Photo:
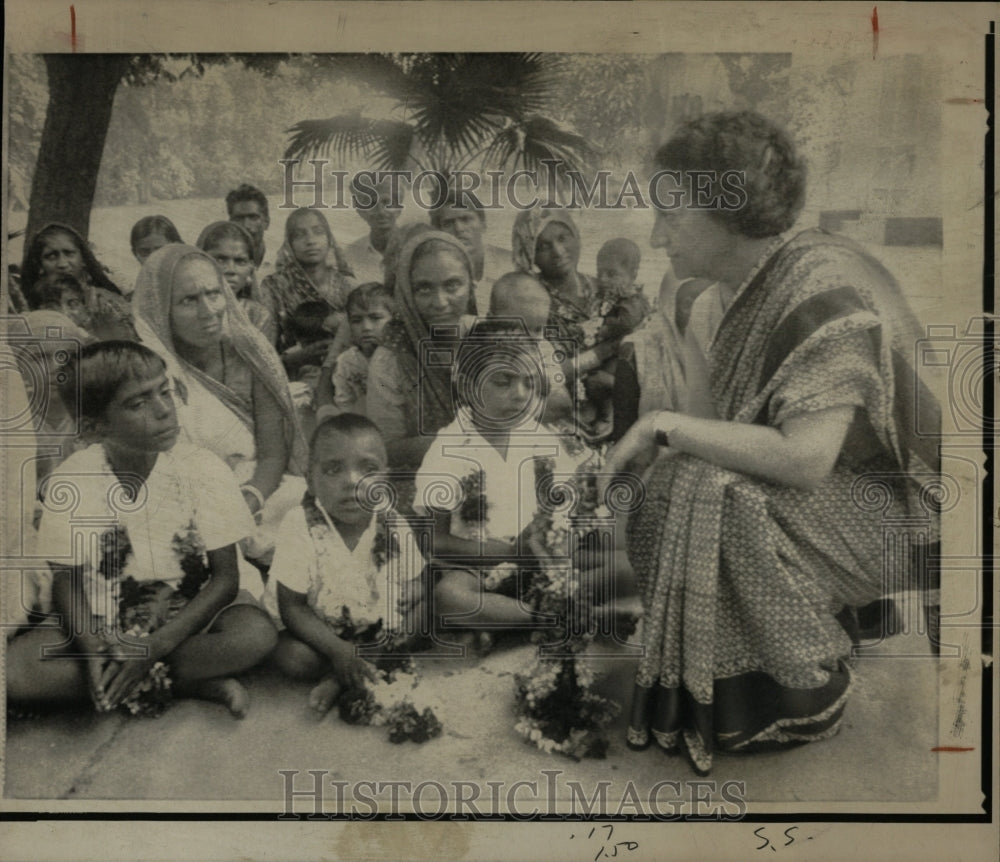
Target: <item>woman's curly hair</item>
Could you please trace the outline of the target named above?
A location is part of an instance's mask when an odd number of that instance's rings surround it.
[[[734,232],[750,238],[762,238],[776,235],[791,227],[804,203],[806,175],[805,162],[797,154],[792,140],[781,127],[756,112],[748,111],[727,111],[704,114],[685,123],[656,153],[655,161],[658,168],[684,173],[690,171],[713,171],[714,177],[708,192],[715,198],[726,191],[720,184],[722,174],[733,171],[742,173],[746,202],[738,208],[715,208],[710,213]]]

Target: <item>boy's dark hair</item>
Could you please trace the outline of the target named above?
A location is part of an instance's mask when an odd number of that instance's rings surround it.
[[[79,279],[68,273],[55,273],[42,278],[35,286],[35,295],[38,308],[49,306],[61,306],[62,295],[66,292],[71,292],[83,301],[84,297],[84,289]]]
[[[318,424],[311,435],[309,443],[309,469],[313,466],[314,453],[317,445],[322,436],[332,433],[341,433],[351,435],[366,433],[373,433],[381,440],[381,433],[376,425],[364,415],[347,412],[328,417]]]
[[[453,397],[458,405],[474,408],[477,401],[481,382],[485,376],[501,367],[521,371],[528,371],[537,375],[541,394],[547,395],[547,378],[537,342],[529,336],[522,319],[514,317],[494,317],[477,321],[458,347],[452,378]]]
[[[352,310],[368,311],[373,305],[380,303],[387,307],[390,313],[394,313],[394,306],[392,292],[388,287],[378,282],[367,282],[356,287],[348,294],[345,304],[345,309],[349,315]]]
[[[598,252],[597,257],[598,261],[603,258],[609,258],[623,263],[634,278],[638,272],[641,259],[641,252],[637,244],[626,238],[615,238],[604,243]]]
[[[151,215],[141,219],[133,225],[130,235],[130,247],[134,250],[137,244],[143,239],[155,233],[162,233],[169,243],[182,243],[181,237],[176,227],[170,219],[162,215]]]
[[[261,209],[261,213],[265,218],[269,218],[268,203],[267,199],[263,192],[254,186],[246,183],[244,183],[227,193],[225,200],[228,216],[232,217],[233,208],[238,203],[249,201],[257,203]]]
[[[123,384],[133,379],[148,379],[166,371],[166,363],[159,355],[144,345],[135,342],[122,340],[110,340],[87,345],[81,349],[78,358],[72,359],[66,367],[66,374],[59,386],[59,393],[66,405],[79,405],[82,418],[96,420],[102,417]]]
[[[324,328],[324,322],[332,311],[331,307],[325,302],[318,300],[304,301],[294,308],[288,318],[288,328],[296,340],[307,339],[313,339],[330,337],[331,333]]]

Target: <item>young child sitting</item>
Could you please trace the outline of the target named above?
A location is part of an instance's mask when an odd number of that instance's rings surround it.
[[[92,326],[91,316],[87,309],[84,289],[78,278],[68,273],[55,273],[44,278],[36,286],[37,307],[41,310],[48,310],[60,312],[86,333]]]
[[[225,463],[206,450],[178,442],[179,426],[163,359],[141,344],[110,340],[84,347],[62,383],[64,400],[78,399],[83,420],[98,442],[77,453],[51,474],[37,541],[38,554],[48,560],[52,572],[51,593],[60,624],[37,627],[15,637],[7,648],[7,697],[14,702],[90,699],[100,712],[123,706],[133,713],[156,714],[171,694],[220,701],[238,718],[246,713],[250,697],[234,675],[253,667],[272,650],[277,640],[273,624],[248,596],[238,596],[237,543],[254,529],[235,478]]]
[[[592,369],[583,380],[588,400],[596,409],[594,432],[596,436],[606,436],[611,430],[613,414],[613,396],[617,350],[623,337],[634,331],[650,313],[650,305],[642,292],[642,286],[635,283],[641,259],[640,250],[634,242],[625,238],[617,238],[604,243],[597,255],[597,284],[601,307],[599,325],[594,334],[594,347],[588,358],[580,360],[583,366],[592,365]]]
[[[323,366],[317,389],[317,424],[328,416],[348,412],[367,416],[366,403],[368,370],[369,362],[381,347],[384,330],[395,314],[391,291],[378,282],[368,282],[353,289],[346,299],[346,312],[352,346],[337,356],[332,347]]]
[[[386,449],[376,426],[363,416],[347,413],[325,419],[313,432],[307,474],[308,492],[301,505],[287,513],[280,527],[263,603],[281,630],[272,663],[289,678],[316,681],[307,699],[311,708],[322,715],[331,709],[343,689],[359,687],[373,675],[374,666],[357,654],[357,644],[375,644],[413,631],[422,601],[421,577],[424,565],[419,543],[404,522],[395,522],[390,511],[386,516],[376,515],[365,505],[366,483],[376,479],[388,468]]]
[[[554,457],[556,473],[572,473],[576,465],[557,436],[538,421],[544,407],[547,383],[536,341],[528,336],[520,320],[496,318],[478,322],[460,346],[453,373],[457,411],[456,421],[438,432],[417,473],[415,507],[417,513],[434,516],[434,558],[468,568],[444,572],[435,588],[436,613],[460,615],[480,633],[490,629],[525,627],[536,621],[533,613],[521,600],[528,582],[516,563],[531,554],[522,536],[532,523],[537,509],[536,482],[536,457]],[[490,635],[479,633],[480,648],[489,648]]]
[[[569,376],[557,360],[555,347],[546,338],[546,326],[549,316],[551,298],[548,292],[538,280],[529,274],[517,271],[502,275],[494,284],[491,291],[488,318],[520,319],[529,336],[537,341],[548,386],[548,393],[542,418],[544,423],[554,425],[570,421],[574,418],[574,403],[567,382]]]

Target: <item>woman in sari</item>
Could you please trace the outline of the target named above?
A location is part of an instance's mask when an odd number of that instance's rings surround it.
[[[208,449],[223,459],[235,473],[248,506],[261,528],[244,546],[245,556],[266,566],[273,552],[274,531],[286,511],[299,502],[304,491],[305,447],[289,391],[288,381],[276,350],[246,316],[212,257],[192,246],[173,244],[154,252],[142,267],[133,300],[140,339],[167,360],[168,376],[176,383],[179,397],[178,414],[183,432],[191,442]]]
[[[205,227],[198,238],[196,245],[214,259],[219,266],[227,283],[250,321],[261,331],[271,344],[275,344],[277,337],[277,325],[271,313],[266,306],[266,299],[257,282],[253,253],[254,247],[253,239],[247,231],[237,223],[228,221],[217,221]]]
[[[37,285],[43,278],[60,275],[70,275],[79,281],[84,293],[84,303],[90,323],[88,331],[99,340],[122,339],[137,340],[130,304],[121,291],[111,280],[86,241],[73,227],[51,222],[38,232],[27,247],[22,268],[21,287],[30,307],[34,309],[38,307]]]
[[[474,321],[475,310],[471,262],[463,244],[451,235],[424,227],[412,229],[402,244],[396,262],[395,296],[398,317],[387,326],[385,344],[390,349],[376,352],[369,367],[367,415],[378,426],[386,443],[391,466],[417,470],[437,432],[454,420],[456,414],[452,392],[451,369],[455,347]]]
[[[785,132],[753,112],[707,114],[686,124],[657,154],[657,166],[686,181],[689,171],[744,171],[744,199],[710,210],[694,208],[683,183],[664,175],[660,193],[669,182],[681,205],[657,211],[651,244],[666,249],[678,278],[699,276],[718,282],[726,310],[709,349],[707,372],[715,419],[671,411],[652,412],[639,419],[608,457],[609,474],[658,444],[661,452],[646,476],[646,501],[628,525],[628,552],[643,592],[645,654],[638,665],[627,742],[641,749],[654,740],[668,752],[684,749],[700,774],[710,770],[713,751],[748,752],[796,745],[833,736],[840,727],[850,686],[850,638],[834,617],[843,606],[861,606],[883,594],[882,519],[911,512],[922,481],[934,480],[937,448],[915,434],[914,404],[923,404],[933,422],[933,400],[926,392],[914,400],[917,379],[907,362],[919,331],[896,283],[878,262],[847,240],[814,230],[788,235],[804,200],[805,170]],[[877,472],[891,499],[889,511],[864,505],[861,476]]]
[[[285,242],[278,254],[275,273],[268,275],[262,282],[261,291],[278,323],[280,349],[295,345],[294,334],[290,331],[289,320],[296,308],[306,301],[323,301],[338,318],[338,331],[344,330],[339,325],[343,320],[346,296],[353,286],[353,272],[340,251],[326,218],[316,209],[300,208],[290,213],[285,226]],[[344,348],[349,344],[345,331],[342,336]]]
[[[549,325],[558,327],[560,337],[571,340],[580,352],[592,341],[600,322],[601,301],[595,279],[577,271],[581,247],[580,233],[571,215],[564,209],[545,209],[537,207],[520,213],[514,223],[512,234],[512,250],[513,262],[518,269],[539,279],[551,296]]]

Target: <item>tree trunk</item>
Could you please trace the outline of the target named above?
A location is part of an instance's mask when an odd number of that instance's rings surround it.
[[[85,238],[88,234],[90,214],[116,90],[129,62],[129,54],[52,54],[45,56],[49,87],[49,101],[31,190],[26,244],[43,225],[54,220],[78,229]]]

